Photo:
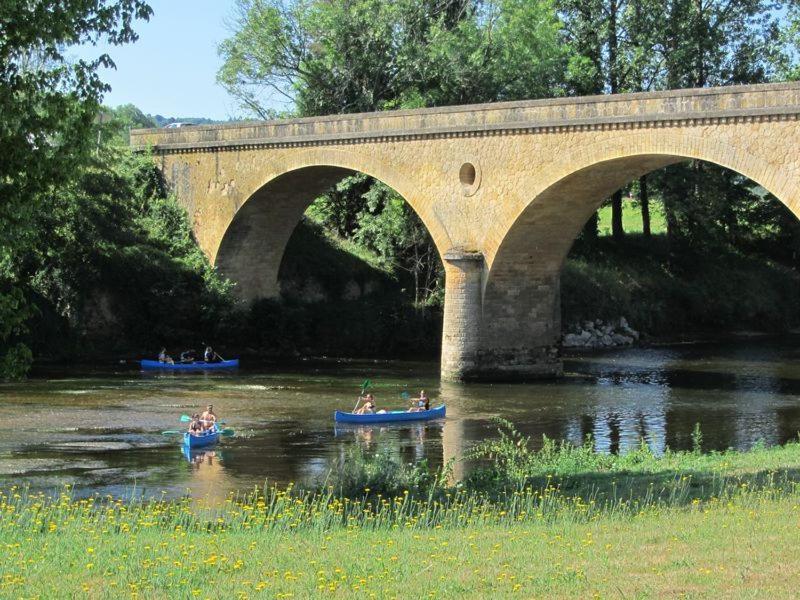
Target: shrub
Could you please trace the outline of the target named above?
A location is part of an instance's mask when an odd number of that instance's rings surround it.
[[[415,463],[402,463],[392,454],[390,449],[385,447],[374,454],[368,453],[360,446],[356,445],[348,449],[344,457],[334,463],[323,486],[332,487],[335,493],[341,496],[352,498],[371,496],[394,497],[409,494],[416,497],[432,496],[443,491],[448,477],[448,469],[438,473],[432,473],[425,460]]]

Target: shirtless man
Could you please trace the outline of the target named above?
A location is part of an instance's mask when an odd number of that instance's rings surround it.
[[[200,417],[200,421],[204,429],[210,429],[216,424],[217,418],[213,410],[213,405],[208,405],[206,411],[202,413]]]

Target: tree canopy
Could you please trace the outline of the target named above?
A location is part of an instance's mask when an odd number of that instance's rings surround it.
[[[113,67],[113,60],[105,53],[92,60],[68,61],[64,52],[71,46],[104,40],[116,45],[135,41],[134,21],[151,17],[151,8],[141,0],[3,0],[0,4],[0,153],[4,158],[0,162],[0,327],[0,374],[13,375],[24,372],[31,358],[29,350],[19,339],[30,312],[19,279],[21,262],[29,253],[35,232],[32,227],[42,197],[63,181],[86,157],[92,146],[91,131],[103,93],[108,89],[97,73],[99,67]]]
[[[561,76],[567,56],[559,38],[560,23],[550,0],[398,0],[390,3],[377,0],[356,0],[345,2],[313,2],[282,0],[237,0],[232,36],[218,47],[224,63],[217,76],[221,84],[251,113],[264,118],[275,114],[270,104],[282,99],[291,113],[303,116],[549,96],[562,93]]]

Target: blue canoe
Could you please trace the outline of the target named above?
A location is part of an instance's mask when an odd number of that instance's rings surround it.
[[[361,415],[335,410],[334,417],[335,422],[366,424],[377,423],[427,420],[444,418],[446,411],[444,404],[426,411],[411,412],[403,411],[389,411],[382,413],[367,414]]]
[[[141,369],[150,370],[156,369],[161,370],[184,371],[203,370],[221,369],[238,368],[239,364],[238,359],[207,363],[203,361],[198,361],[191,363],[174,363],[176,364],[163,363],[156,360],[141,360]]]
[[[219,429],[215,426],[213,428],[198,434],[193,434],[188,432],[184,433],[183,442],[184,447],[192,449],[197,448],[206,447],[214,444],[218,441],[221,434]]]

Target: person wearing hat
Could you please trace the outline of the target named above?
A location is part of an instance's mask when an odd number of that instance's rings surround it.
[[[206,411],[204,411],[200,417],[200,420],[205,430],[213,428],[217,421],[217,417],[213,411],[213,405],[209,404],[207,407]]]

